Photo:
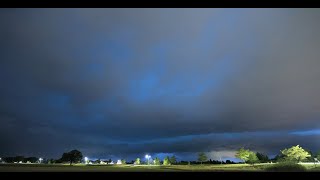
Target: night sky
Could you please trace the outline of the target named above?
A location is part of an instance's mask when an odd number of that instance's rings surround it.
[[[162,158],[166,155],[176,155],[178,160],[196,160],[198,151],[208,152],[209,159],[233,159],[235,150],[242,147],[272,155],[279,154],[279,150],[298,144],[305,148],[317,152],[320,148],[320,9],[0,9],[0,156],[13,156],[18,155],[60,158],[63,152],[77,149],[90,158],[113,159],[121,158],[131,160],[138,157],[143,158],[145,153]]]

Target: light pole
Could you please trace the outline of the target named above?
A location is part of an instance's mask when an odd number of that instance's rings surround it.
[[[149,160],[151,157],[151,156],[147,154],[148,155],[145,155],[146,160],[147,158],[147,163],[149,166]]]
[[[83,158],[85,159],[85,164],[88,164],[88,157]]]
[[[39,158],[39,162],[41,165],[41,161],[44,159],[40,158]]]

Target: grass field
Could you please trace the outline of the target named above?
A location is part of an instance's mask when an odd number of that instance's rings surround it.
[[[253,166],[245,164],[234,164],[212,165],[183,165],[161,166],[153,166],[141,165],[137,166],[133,165],[71,165],[57,165],[23,164],[0,164],[0,172],[229,172],[237,172],[241,171],[250,172],[254,172],[256,171],[261,172],[265,171],[265,167],[271,166],[271,164],[258,164],[253,167]],[[315,166],[310,164],[304,165],[308,171],[320,171],[320,165]]]

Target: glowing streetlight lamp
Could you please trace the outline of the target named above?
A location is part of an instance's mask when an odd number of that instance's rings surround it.
[[[146,154],[145,157],[147,159],[147,163],[149,166],[149,159],[152,157],[150,155]]]
[[[83,158],[85,159],[85,164],[88,164],[88,157]]]
[[[39,162],[41,165],[41,161],[44,159],[40,158],[39,158]]]

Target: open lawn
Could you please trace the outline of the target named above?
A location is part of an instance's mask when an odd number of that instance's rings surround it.
[[[239,171],[249,171],[247,172],[257,171],[264,172],[266,167],[271,166],[271,164],[258,164],[253,166],[246,164],[233,164],[211,165],[176,165],[166,166],[128,165],[71,165],[62,165],[54,164],[56,165],[34,164],[0,164],[0,172],[204,172],[223,172],[230,171],[228,172]],[[305,164],[304,166],[310,171],[320,171],[320,165],[315,166],[311,164]]]

